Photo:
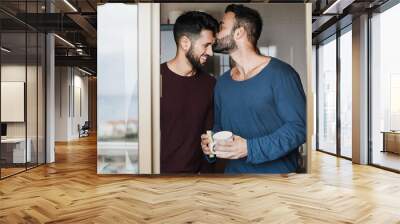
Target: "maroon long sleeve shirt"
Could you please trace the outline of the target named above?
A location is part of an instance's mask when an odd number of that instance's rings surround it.
[[[166,63],[161,65],[162,86],[161,107],[161,173],[186,173],[213,172],[213,165],[208,163],[205,158],[201,148],[201,134],[213,128],[213,92],[215,84],[215,78],[204,72],[199,72],[193,76],[188,77],[180,76],[169,69]]]

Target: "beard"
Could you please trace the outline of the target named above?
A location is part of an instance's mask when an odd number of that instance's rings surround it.
[[[213,46],[213,51],[217,53],[229,54],[232,51],[236,49],[237,49],[237,45],[234,39],[233,38],[233,32],[230,33],[230,34],[220,39],[217,39],[214,45]]]
[[[189,50],[185,55],[187,59],[188,59],[192,66],[193,66],[194,70],[199,71],[203,68],[203,66],[205,65],[201,64],[200,60],[200,56],[197,56],[195,55],[192,47],[191,46]]]

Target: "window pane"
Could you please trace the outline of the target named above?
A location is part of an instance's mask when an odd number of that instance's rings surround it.
[[[38,74],[37,65],[38,60],[37,55],[37,45],[38,37],[36,32],[28,32],[27,35],[27,69],[27,80],[26,84],[27,92],[27,109],[27,138],[31,153],[27,164],[28,168],[30,168],[37,165],[37,102],[37,72]]]
[[[332,153],[336,153],[336,43],[335,39],[323,45],[320,45],[318,49],[318,63],[319,67],[318,72],[318,149]]]
[[[400,94],[400,64],[398,58],[398,54],[400,51],[400,33],[396,28],[400,19],[400,3],[392,8],[380,14],[375,15],[372,19],[372,71],[371,84],[372,90],[371,109],[372,123],[371,127],[372,137],[372,163],[398,170],[400,170],[400,120],[399,101],[398,97]]]
[[[1,50],[1,113],[2,137],[0,149],[1,151],[1,178],[26,170],[25,165],[26,161],[30,162],[31,156],[30,140],[26,145],[25,93],[26,89],[26,33],[23,31],[12,33],[1,33],[1,48],[7,50]],[[28,144],[28,152],[26,147]]]
[[[112,3],[103,5],[98,7],[98,115],[98,173],[104,174],[115,173],[125,173],[129,174],[138,173],[138,74],[137,55],[138,49],[137,42],[138,38],[137,27],[137,5],[116,4]]]
[[[352,158],[352,32],[350,31],[340,36],[340,88],[340,109],[341,131],[341,155],[347,157]]]

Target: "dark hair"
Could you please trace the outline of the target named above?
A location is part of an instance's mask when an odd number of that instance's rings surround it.
[[[246,30],[249,41],[256,47],[258,41],[260,37],[262,30],[263,23],[260,14],[255,10],[248,7],[241,5],[233,4],[226,6],[225,13],[231,12],[235,14],[235,23],[233,29],[234,30],[237,28],[242,27]]]
[[[179,16],[176,21],[173,30],[174,38],[177,45],[179,40],[182,36],[186,36],[192,40],[197,38],[200,34],[202,30],[208,30],[212,31],[214,36],[218,30],[219,25],[217,20],[210,15],[206,13],[197,11],[189,11]]]

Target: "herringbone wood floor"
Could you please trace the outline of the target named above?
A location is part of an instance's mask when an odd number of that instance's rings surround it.
[[[57,163],[40,167],[7,179],[0,181],[0,223],[180,223],[358,223],[400,223],[400,175],[375,168],[366,166],[353,165],[348,161],[317,152],[313,152],[313,173],[309,174],[285,176],[275,175],[213,176],[172,177],[148,176],[96,176],[96,142],[93,137],[66,144],[57,144],[56,153]]]

